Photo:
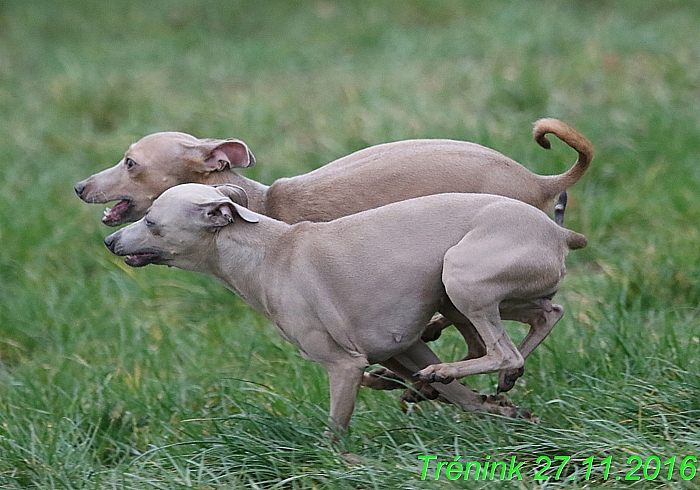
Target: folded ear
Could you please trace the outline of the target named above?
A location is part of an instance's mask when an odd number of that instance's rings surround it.
[[[238,204],[234,202],[233,205],[240,218],[247,222],[251,223],[255,223],[259,222],[259,218],[257,214],[251,211],[245,207]]]
[[[248,207],[248,197],[246,191],[241,187],[236,185],[230,184],[223,184],[221,185],[214,185],[218,192],[224,196],[229,198],[235,203],[240,204],[241,206]]]
[[[206,139],[202,141],[201,149],[203,154],[203,164],[206,171],[220,171],[226,168],[244,168],[249,167],[255,164],[255,159],[252,153],[246,144],[242,141],[237,139],[219,140]]]
[[[215,201],[203,205],[205,213],[205,218],[210,225],[216,228],[223,227],[233,222],[236,215],[245,221],[251,223],[255,223],[259,222],[259,218],[257,214],[238,204],[228,199],[223,199],[220,201]]]

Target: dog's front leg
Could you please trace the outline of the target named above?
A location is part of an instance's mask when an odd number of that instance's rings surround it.
[[[363,365],[354,360],[346,361],[340,361],[323,365],[329,375],[330,397],[329,430],[336,432],[343,432],[347,427],[350,421],[354,408],[358,391],[362,381],[365,364]]]

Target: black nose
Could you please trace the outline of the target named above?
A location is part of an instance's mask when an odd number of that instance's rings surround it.
[[[114,253],[115,240],[112,233],[112,235],[107,236],[104,241],[108,249],[113,253]]]
[[[85,190],[86,185],[82,182],[78,182],[74,187],[74,189],[76,193],[81,198]]]

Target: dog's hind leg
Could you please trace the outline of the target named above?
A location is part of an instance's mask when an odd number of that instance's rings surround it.
[[[486,355],[475,359],[469,359],[451,363],[434,364],[414,374],[423,381],[448,383],[455,379],[474,374],[491,373],[503,370],[513,370],[522,367],[524,360],[510,338],[501,322],[497,307],[494,304],[490,310],[475,311],[467,313],[468,317],[476,330],[483,340],[486,347]]]
[[[469,235],[445,253],[442,281],[453,308],[469,321],[485,345],[486,354],[478,358],[428,366],[415,374],[420,380],[431,382],[438,381],[443,382],[473,374],[491,373],[503,370],[518,370],[523,366],[524,358],[508,335],[502,323],[499,306],[504,299],[510,297],[540,297],[540,291],[550,289],[554,292],[559,281],[559,271],[549,267],[548,261],[520,248],[520,243],[505,234]],[[460,322],[459,329],[469,333],[468,322]],[[556,276],[553,286],[549,287],[550,275],[546,272],[554,272]],[[447,314],[449,318],[459,321],[457,315]],[[538,277],[538,273],[543,278],[533,281],[530,277]]]
[[[532,302],[527,306],[512,309],[505,307],[501,309],[503,318],[527,323],[532,326],[518,348],[523,358],[527,358],[537,346],[541,344],[564,314],[564,310],[562,306],[554,304],[548,298],[542,298]],[[499,379],[497,393],[506,392],[513,388],[516,380],[524,373],[523,367],[512,370],[506,370],[499,373]]]
[[[465,411],[494,413],[508,417],[517,417],[520,410],[507,400],[496,400],[481,394],[463,385],[457,379],[445,384],[438,383],[431,385],[439,394],[439,400],[451,403]],[[391,365],[391,368],[410,379],[413,373],[429,365],[434,365],[441,362],[435,353],[422,341],[417,341],[407,351],[394,357],[401,366]]]
[[[536,347],[546,338],[563,315],[563,307],[552,303],[549,298],[540,298],[532,301],[502,302],[499,308],[501,320],[512,320],[530,325],[528,332],[518,348],[522,357],[527,358]],[[431,320],[430,325],[442,329],[454,323],[467,343],[469,348],[467,356],[462,361],[478,358],[486,355],[486,347],[472,323],[450,304],[444,306],[444,315],[437,315]],[[516,381],[524,372],[524,367],[516,369],[505,370],[499,373],[498,393],[505,392],[513,388]]]
[[[567,191],[563,191],[560,195],[554,209],[554,220],[557,225],[563,226],[564,222],[564,216],[566,208],[568,196]]]
[[[523,305],[529,305],[535,311],[545,311],[551,297],[555,294],[561,282],[565,271],[564,260],[565,254],[555,242],[540,235],[532,236],[533,230],[529,227],[524,227],[509,215],[499,214],[493,216],[484,214],[484,223],[478,223],[477,228],[468,234],[456,245],[447,251],[444,258],[442,279],[445,291],[455,309],[471,322],[486,346],[486,355],[480,358],[429,366],[415,374],[424,381],[446,381],[472,374],[489,373],[504,370],[517,373],[524,364],[524,357],[509,337],[501,321],[501,306],[514,305],[513,311],[524,312]],[[551,321],[545,321],[541,327],[535,321],[524,347],[526,355],[548,334],[560,313],[552,308]],[[527,316],[516,315],[517,320],[533,321]],[[493,223],[494,217],[503,222]]]

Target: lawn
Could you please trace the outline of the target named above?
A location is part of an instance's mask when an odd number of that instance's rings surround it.
[[[279,488],[290,489],[396,489],[483,488],[492,482],[456,479],[458,464],[434,474],[439,462],[522,465],[501,482],[502,488],[585,487],[694,488],[700,481],[700,414],[700,207],[696,204],[700,183],[700,9],[692,1],[436,1],[167,1],[3,0],[0,9],[0,488],[83,489]],[[102,245],[111,230],[100,223],[103,207],[82,203],[73,192],[74,183],[119,161],[127,146],[152,131],[177,130],[203,137],[239,137],[251,147],[258,164],[242,173],[265,183],[306,172],[356,150],[378,143],[413,138],[448,138],[472,141],[494,148],[540,174],[560,173],[572,165],[576,154],[558,141],[548,153],[531,140],[532,122],[543,117],[559,117],[586,135],[597,149],[589,172],[570,190],[566,226],[587,235],[590,246],[569,256],[567,277],[556,299],[568,312],[550,336],[526,361],[526,373],[508,397],[534,414],[540,423],[469,413],[431,402],[402,411],[395,392],[361,391],[349,433],[334,445],[322,436],[329,404],[325,372],[276,335],[275,328],[220,284],[206,276],[155,266],[132,270]],[[464,341],[448,331],[434,346],[444,360],[464,356]],[[496,376],[484,375],[463,380],[486,394],[495,392]],[[525,335],[522,325],[508,324],[514,339]]]

